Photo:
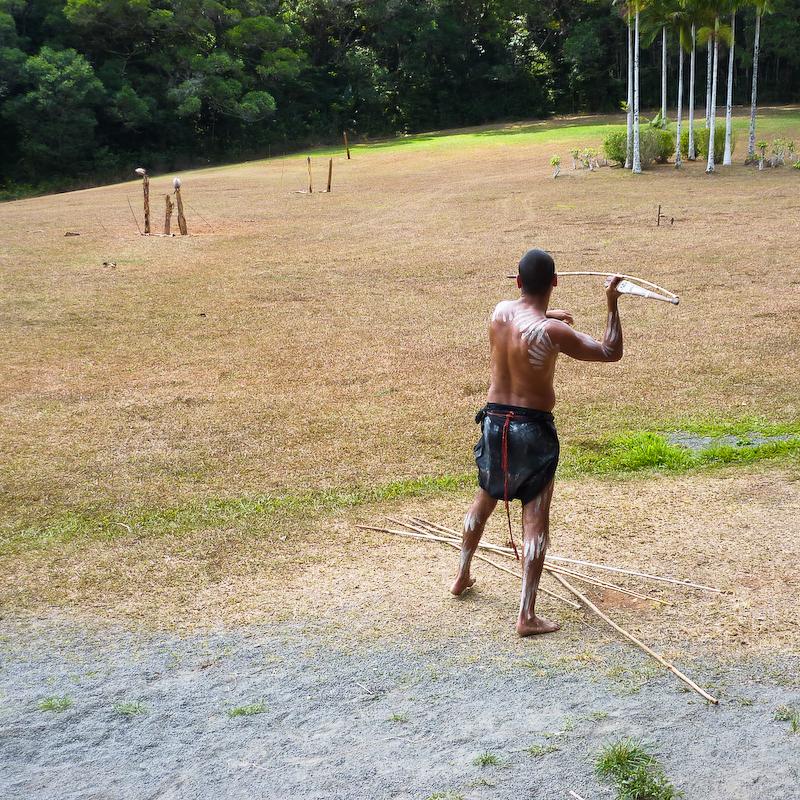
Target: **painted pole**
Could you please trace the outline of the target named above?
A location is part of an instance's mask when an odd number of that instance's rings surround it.
[[[150,228],[150,215],[149,192],[149,178],[145,169],[140,167],[135,170],[136,174],[142,176],[144,216],[144,234],[149,235],[151,231]]]
[[[168,237],[171,233],[171,218],[173,211],[174,205],[169,194],[165,194],[165,213],[164,234]]]
[[[181,182],[180,178],[176,177],[173,180],[173,185],[176,199],[177,209],[178,224],[181,235],[188,235],[188,231],[183,209],[183,204],[181,194]]]

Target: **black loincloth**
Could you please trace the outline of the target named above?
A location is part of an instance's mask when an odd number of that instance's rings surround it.
[[[482,436],[474,448],[480,487],[494,498],[500,500],[520,499],[524,505],[534,499],[553,479],[559,459],[560,448],[553,415],[549,412],[528,408],[489,403],[476,415],[476,422],[482,425]],[[504,460],[504,430],[505,428],[507,460]]]

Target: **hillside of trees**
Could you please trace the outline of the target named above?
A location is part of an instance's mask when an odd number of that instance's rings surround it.
[[[626,96],[627,45],[624,11],[611,3],[590,0],[163,0],[0,0],[0,189],[17,184],[51,186],[131,176],[132,166],[143,164],[156,171],[291,151],[306,144],[338,140],[344,128],[354,138],[575,112],[617,110]],[[800,102],[800,0],[780,0],[762,25],[759,82],[759,103]],[[740,6],[735,49],[734,103],[749,103],[755,14],[752,7]],[[661,104],[661,41],[656,37],[652,45],[643,42],[640,69],[640,106],[654,108]],[[676,84],[677,44],[668,43],[670,97]]]

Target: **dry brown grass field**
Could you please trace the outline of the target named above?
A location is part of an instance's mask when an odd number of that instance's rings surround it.
[[[368,488],[430,476],[462,475],[472,470],[473,419],[487,388],[486,322],[494,303],[515,293],[505,277],[528,246],[552,250],[560,269],[618,270],[649,278],[682,295],[680,306],[622,299],[626,357],[617,365],[559,363],[557,420],[564,445],[591,447],[620,432],[680,428],[683,420],[797,422],[799,393],[800,273],[797,257],[800,173],[790,168],[760,171],[738,164],[706,177],[702,163],[658,166],[637,177],[620,169],[570,170],[570,148],[599,145],[608,119],[513,125],[355,148],[351,162],[334,152],[333,193],[323,193],[328,153],[314,154],[315,193],[308,195],[303,155],[183,173],[190,237],[139,237],[127,201],[141,219],[141,188],[134,182],[0,205],[0,276],[2,511],[6,546],[0,561],[2,602],[22,609],[58,604],[160,622],[244,621],[291,615],[360,621],[368,629],[400,624],[417,608],[419,628],[464,624],[501,628],[513,617],[515,590],[498,577],[482,576],[484,604],[451,602],[444,593],[452,557],[353,529],[352,523],[414,508],[456,526],[471,490],[462,486],[442,494],[346,509],[252,515],[163,527],[171,510],[249,498]],[[798,462],[792,460],[668,477],[570,478],[555,495],[555,550],[684,574],[731,589],[734,599],[700,598],[680,615],[627,605],[619,613],[639,630],[671,628],[676,637],[718,630],[722,644],[797,646],[797,622],[791,612],[800,544]],[[599,336],[604,320],[601,281],[565,278],[552,302],[575,313],[577,326]],[[762,133],[800,138],[800,112],[776,109],[763,115]],[[151,178],[154,230],[159,231],[171,175]],[[403,582],[383,590],[389,563],[401,571]],[[553,181],[549,158],[562,156],[562,175]],[[674,224],[655,225],[658,204]],[[147,514],[158,517],[161,533],[152,536]],[[492,533],[503,537],[499,514]]]

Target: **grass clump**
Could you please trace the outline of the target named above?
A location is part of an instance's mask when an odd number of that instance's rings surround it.
[[[486,751],[477,756],[473,761],[473,765],[478,766],[482,768],[502,765],[503,761],[499,755]]]
[[[408,718],[407,714],[403,713],[393,713],[388,717],[388,721],[398,723],[408,723]]]
[[[790,723],[790,729],[792,733],[800,733],[800,710],[785,705],[781,705],[775,711],[773,717],[775,721],[788,722]]]
[[[61,712],[73,707],[73,702],[71,698],[65,695],[60,697],[54,696],[44,698],[38,702],[37,706],[38,710],[45,712]]]
[[[141,701],[122,701],[113,704],[112,709],[113,707],[114,712],[122,716],[131,717],[144,713],[145,707]]]
[[[525,749],[526,753],[533,757],[540,757],[550,753],[556,752],[560,749],[557,745],[549,743],[547,744],[535,744]]]
[[[464,796],[460,793],[451,791],[447,790],[449,791],[436,792],[428,796],[425,800],[464,800]]]
[[[604,747],[598,755],[595,764],[595,771],[600,778],[611,782],[615,785],[618,800],[674,800],[683,796],[682,792],[676,790],[665,774],[662,767],[647,744],[630,738],[623,738]]]
[[[266,705],[262,702],[252,704],[239,706],[238,706],[228,710],[227,715],[232,718],[245,716],[246,717],[260,714],[266,712]]]

